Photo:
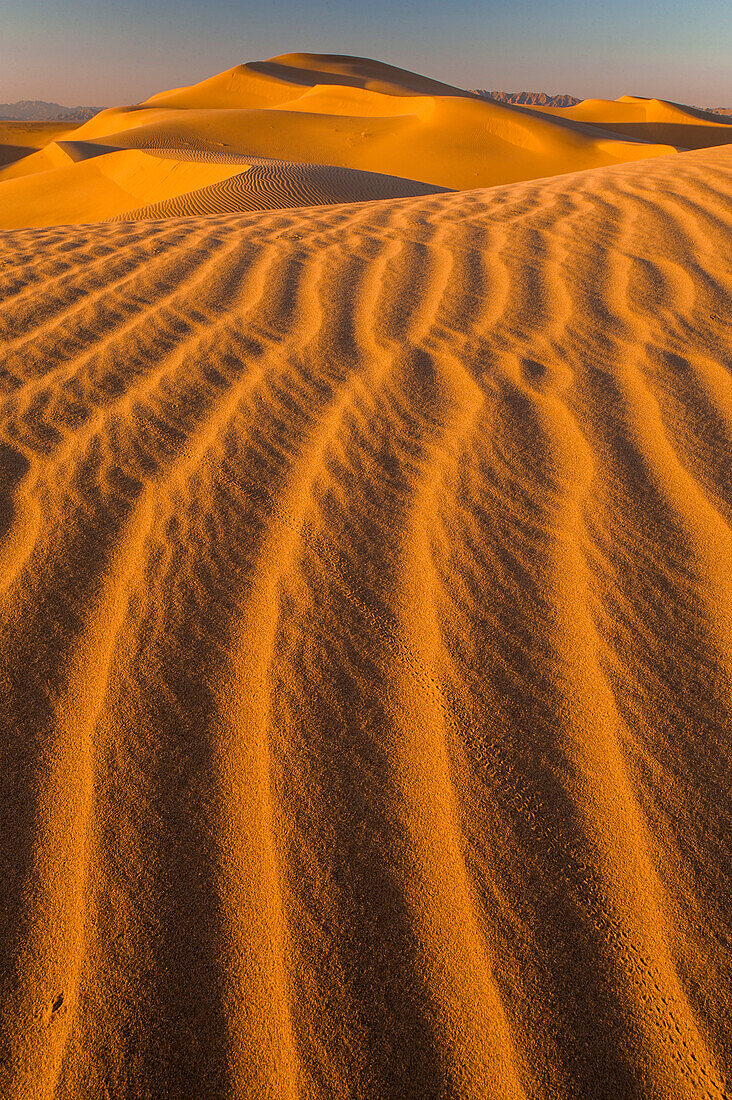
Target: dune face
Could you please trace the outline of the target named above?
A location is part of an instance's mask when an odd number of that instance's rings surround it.
[[[730,1095],[730,693],[732,681],[732,346],[732,149],[702,150],[485,190],[245,214],[221,204],[259,168],[261,188],[316,186],[281,167],[194,156],[174,164],[222,173],[199,190],[194,218],[163,144],[84,155],[110,131],[107,123],[60,148],[68,164],[25,177],[87,171],[128,192],[156,158],[169,194],[138,215],[170,219],[7,231],[0,237],[2,313],[0,694],[3,714],[0,1095],[10,1100],[182,1098],[553,1100],[719,1100]],[[202,117],[192,105],[132,111],[156,134],[155,110]],[[350,83],[352,92],[397,99],[384,72],[376,89]],[[241,79],[271,92],[272,68]],[[434,95],[435,113],[463,99]]]
[[[599,127],[593,119],[491,101],[419,75],[369,60],[325,55],[294,54],[239,66],[192,86],[161,93],[138,105],[101,111],[73,132],[73,140],[52,141],[21,160],[11,149],[0,160],[0,229],[92,222],[126,216],[132,220],[281,207],[355,201],[497,185],[672,153],[676,145],[640,126]],[[242,170],[221,171],[221,153],[233,163],[281,162],[269,175],[260,170],[234,183],[231,178]],[[171,163],[165,172],[149,158],[163,151]],[[707,125],[703,133],[713,139],[717,131]]]
[[[88,221],[153,219],[250,210],[320,205],[438,193],[444,189],[400,178],[327,166],[294,163],[227,153],[215,148],[192,149],[187,146],[126,148],[80,140],[56,142],[40,151],[24,175],[8,176],[0,191],[6,205],[1,219],[8,228]]]
[[[8,171],[0,192],[5,206],[0,217],[5,229],[113,219],[133,220],[189,216],[196,214],[317,205],[437,193],[446,189],[381,174],[247,156],[223,151],[214,145],[194,147],[172,136],[168,147],[161,143],[157,134],[155,144],[125,147],[83,140],[54,142]]]
[[[160,201],[120,215],[117,220],[155,219],[279,208],[279,209],[358,202],[437,193],[446,190],[395,177],[328,166],[295,163],[265,158],[249,158],[245,169],[202,188]],[[203,154],[201,159],[215,161],[216,155],[207,156]],[[225,158],[230,162],[242,158]]]

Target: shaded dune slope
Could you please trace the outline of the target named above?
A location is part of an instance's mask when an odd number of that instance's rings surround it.
[[[148,1097],[384,1098],[721,1100],[730,1063],[730,689],[732,665],[730,309],[732,305],[732,154],[718,149],[486,191],[315,210],[3,233],[2,328],[0,688],[3,722],[0,1091],[7,1100]]]

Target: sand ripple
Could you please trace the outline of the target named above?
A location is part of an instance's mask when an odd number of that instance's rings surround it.
[[[5,726],[0,812],[3,1097],[467,1098],[723,1098],[730,1058],[730,688],[732,683],[731,456],[732,152],[716,149],[489,190],[311,210],[16,231],[2,240],[2,415],[0,419],[0,690]]]
[[[163,219],[271,209],[350,203],[439,193],[446,189],[397,177],[327,165],[303,164],[267,158],[252,158],[223,153],[200,152],[197,158],[208,162],[232,163],[245,160],[249,166],[246,171],[214,184],[126,212],[113,220]],[[186,150],[174,150],[174,156],[185,159]]]

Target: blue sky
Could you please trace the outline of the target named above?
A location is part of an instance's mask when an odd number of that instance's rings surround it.
[[[43,98],[67,104],[110,105],[138,101],[157,91],[193,82],[239,63],[293,51],[345,53],[374,57],[464,87],[573,93],[579,96],[651,95],[702,105],[732,105],[732,0],[515,0],[511,3],[435,0],[201,0],[0,0],[0,101]]]

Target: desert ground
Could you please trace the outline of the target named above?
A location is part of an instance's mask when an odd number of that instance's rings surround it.
[[[659,100],[586,101],[571,109],[513,107],[364,59],[288,54],[96,116],[84,125],[1,123],[0,694],[3,718],[0,945],[0,1095],[7,1100],[438,1100],[729,1100],[732,1065],[731,775],[732,637],[732,121]]]

